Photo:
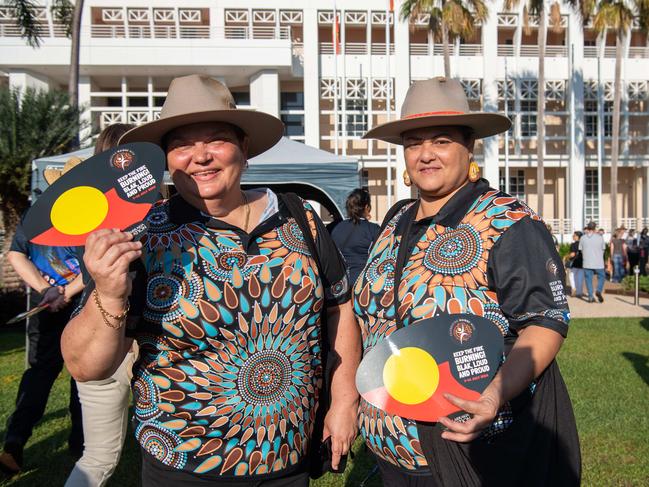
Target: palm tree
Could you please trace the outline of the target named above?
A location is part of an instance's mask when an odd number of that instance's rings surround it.
[[[538,68],[537,128],[537,189],[538,201],[536,210],[539,215],[543,216],[544,190],[544,169],[545,147],[545,62],[544,62],[546,47],[547,25],[547,14],[549,6],[550,24],[553,29],[560,29],[561,16],[559,2],[555,1],[548,5],[545,0],[527,0],[523,9],[523,15],[524,29],[529,32],[529,26],[530,16],[538,16],[537,40],[538,46]],[[522,0],[506,0],[505,9],[510,10],[516,9]]]
[[[71,104],[78,105],[79,54],[81,19],[84,0],[76,0],[74,6],[67,0],[54,0],[51,6],[52,12],[57,20],[66,26],[68,35],[71,39],[71,56],[68,89]],[[21,37],[32,47],[36,48],[40,46],[42,40],[39,31],[38,22],[36,18],[36,5],[30,0],[9,0],[4,4],[8,7],[13,8],[16,15],[17,25],[21,30]]]
[[[646,33],[649,29],[649,6],[645,0],[600,0],[596,5],[591,1],[581,6],[582,14],[586,21],[592,15],[593,27],[599,35],[604,35],[608,31],[615,31],[616,43],[616,58],[615,67],[611,154],[611,228],[617,228],[617,199],[620,121],[622,86],[621,72],[622,68],[624,47],[629,36],[634,17],[638,16],[638,23],[640,30]]]
[[[476,24],[485,22],[488,17],[488,9],[484,0],[405,0],[401,7],[400,16],[402,20],[408,19],[413,25],[420,15],[429,15],[429,29],[436,40],[442,42],[444,61],[444,73],[447,78],[451,78],[449,42],[459,38],[464,39],[470,38],[475,32]]]
[[[31,161],[35,158],[66,151],[81,129],[79,108],[69,103],[68,93],[58,91],[37,91],[33,89],[22,90],[4,88],[0,90],[0,208],[5,231],[3,254],[9,249],[16,223],[28,205],[29,185],[31,173]]]

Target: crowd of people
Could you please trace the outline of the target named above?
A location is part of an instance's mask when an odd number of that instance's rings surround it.
[[[473,157],[476,140],[507,131],[512,123],[503,114],[471,112],[461,83],[442,77],[412,83],[398,119],[373,128],[365,136],[403,146],[406,166],[403,182],[417,190],[417,198],[396,203],[379,227],[366,221],[372,204],[367,190],[354,190],[347,202],[348,219],[327,230],[310,204],[293,194],[278,194],[269,189],[243,190],[240,183],[248,159],[272,147],[284,133],[281,120],[264,113],[238,109],[226,86],[208,76],[194,75],[173,79],[159,119],[121,134],[119,143],[147,141],[159,144],[166,152],[168,170],[177,193],[155,205],[147,216],[148,231],[140,241],[117,229],[92,232],[80,257],[76,249],[57,250],[64,272],[53,277],[36,256],[49,251],[19,239],[13,251],[28,271],[19,273],[36,292],[33,303],[49,303],[29,340],[51,331],[46,325],[62,312],[48,343],[55,360],[38,386],[26,371],[0,459],[1,470],[13,475],[23,468],[23,449],[34,424],[41,417],[49,388],[64,361],[79,390],[85,437],[83,454],[68,485],[104,486],[119,457],[125,424],[125,383],[129,374],[134,405],[133,430],[142,455],[142,486],[302,487],[326,471],[339,472],[358,433],[376,462],[385,486],[577,486],[581,475],[579,439],[569,397],[555,358],[570,328],[564,269],[550,233],[533,210],[517,199],[489,187]],[[464,423],[441,417],[437,423],[418,422],[377,407],[360,398],[353,379],[362,356],[392,333],[426,318],[465,312],[487,318],[504,338],[505,350],[496,377],[475,401],[447,394],[444,399],[471,415]],[[590,237],[599,246],[590,227],[579,243],[583,268],[597,273],[603,263],[591,261]],[[97,461],[93,437],[109,429],[115,436],[110,452]],[[25,420],[18,412],[29,394],[40,400]],[[70,449],[77,449],[80,439],[76,433],[70,437]],[[72,423],[79,429],[78,405]]]
[[[603,289],[607,276],[612,283],[620,283],[626,276],[634,275],[636,266],[640,275],[646,276],[649,251],[649,229],[645,228],[639,233],[632,229],[628,230],[623,227],[616,229],[607,244],[604,229],[597,229],[595,222],[590,222],[583,231],[577,231],[573,233],[573,240],[565,260],[566,267],[570,270],[568,292],[578,298],[585,299],[590,302],[603,302]],[[593,294],[593,276],[597,276],[597,288]],[[584,295],[584,283],[586,287],[586,295]]]

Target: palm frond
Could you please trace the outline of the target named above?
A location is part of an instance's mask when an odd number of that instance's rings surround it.
[[[41,37],[39,33],[39,28],[38,21],[36,17],[36,10],[37,6],[32,0],[10,0],[5,2],[5,6],[13,10],[15,15],[17,27],[20,29],[22,38],[32,47],[39,47],[41,42]]]
[[[551,31],[555,33],[559,33],[562,31],[561,22],[561,13],[560,6],[559,2],[555,2],[551,4],[550,9],[549,18]]]
[[[65,26],[66,30],[66,36],[71,37],[71,32],[74,9],[74,5],[68,0],[52,0],[51,9],[52,14],[56,21],[61,24]]]

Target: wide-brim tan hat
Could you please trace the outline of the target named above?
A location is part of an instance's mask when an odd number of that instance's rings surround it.
[[[420,128],[444,126],[463,126],[471,129],[476,139],[482,138],[505,132],[511,127],[511,121],[505,116],[497,113],[485,112],[471,112],[465,92],[459,80],[441,77],[414,82],[410,87],[407,93],[402,107],[400,119],[382,124],[368,131],[362,138],[373,138],[396,144],[402,145],[402,134],[407,131]]]
[[[69,158],[61,169],[56,169],[48,168],[43,171],[43,176],[49,186],[52,184],[70,170],[82,162],[81,158],[74,156]]]
[[[224,122],[237,126],[248,135],[248,157],[251,158],[264,152],[276,144],[281,138],[284,132],[284,126],[281,120],[267,113],[250,110],[237,109],[232,95],[226,86],[211,77],[202,75],[191,75],[172,79],[166,99],[160,113],[160,118],[130,130],[121,137],[119,143],[140,142],[150,142],[160,145],[165,134],[179,127],[204,122]]]

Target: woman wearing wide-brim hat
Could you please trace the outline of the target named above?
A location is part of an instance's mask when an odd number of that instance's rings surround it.
[[[150,141],[161,145],[166,152],[169,172],[178,194],[156,205],[146,218],[148,229],[141,242],[133,242],[130,234],[104,229],[88,236],[84,260],[92,279],[82,311],[68,326],[61,342],[69,371],[78,380],[98,380],[112,374],[135,338],[140,346],[140,357],[134,368],[135,433],[143,454],[142,485],[147,486],[307,486],[310,454],[328,454],[317,441],[330,437],[331,466],[336,469],[355,437],[358,396],[353,380],[360,354],[360,336],[350,305],[350,290],[343,261],[318,216],[308,204],[294,195],[277,195],[268,189],[243,191],[240,179],[250,157],[260,154],[278,142],[283,132],[283,122],[269,114],[237,109],[229,89],[211,77],[194,75],[173,79],[159,119],[127,132],[120,142]],[[329,406],[319,439],[314,436],[319,412]],[[326,404],[322,384],[330,382],[331,402]],[[332,348],[332,363],[325,364],[327,346]],[[132,284],[128,270],[136,271]],[[315,471],[324,465],[312,463]]]
[[[477,401],[466,401],[450,395],[445,398],[473,416],[463,424],[443,418],[437,423],[422,423],[392,415],[361,399],[359,426],[368,446],[377,459],[385,486],[579,485],[580,477],[580,451],[572,407],[555,359],[568,330],[569,312],[563,289],[563,267],[548,231],[538,216],[522,202],[493,188],[481,177],[473,156],[474,140],[507,131],[512,123],[501,114],[471,112],[461,84],[455,79],[437,78],[413,83],[407,93],[399,120],[386,123],[369,131],[365,137],[403,145],[406,165],[404,181],[418,189],[418,199],[400,202],[389,211],[375,245],[370,249],[369,260],[353,289],[354,307],[366,344],[374,344],[397,330],[418,320],[446,314],[471,313],[488,318],[503,335],[507,357],[492,382]]]

